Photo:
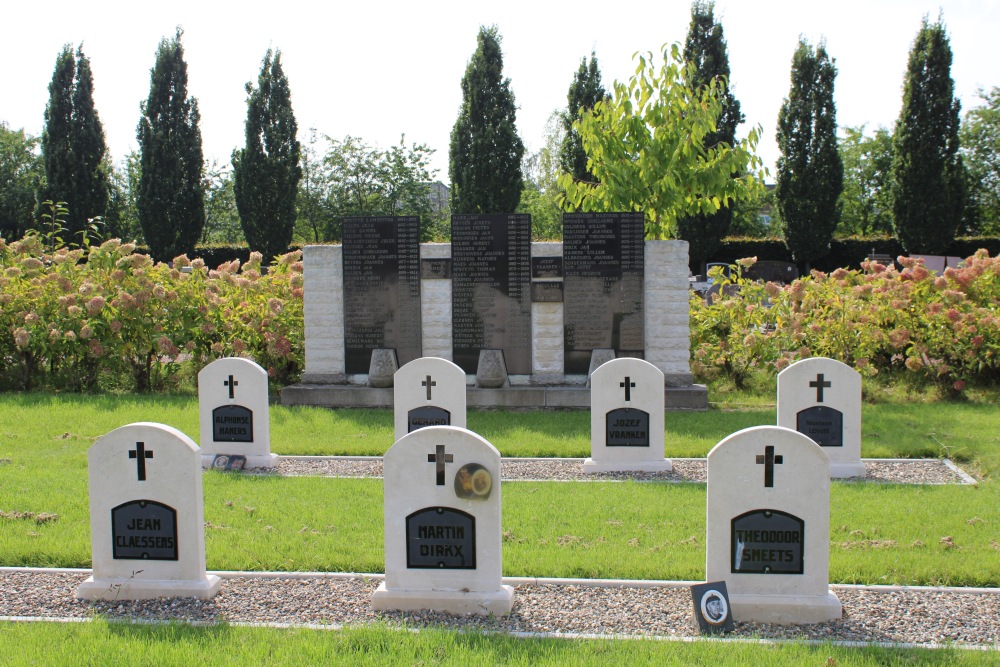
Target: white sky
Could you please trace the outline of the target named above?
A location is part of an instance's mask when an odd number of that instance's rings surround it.
[[[553,110],[566,107],[566,93],[581,58],[595,49],[606,88],[633,75],[635,51],[659,51],[663,44],[684,41],[690,19],[690,1],[669,0],[629,2],[495,0],[489,3],[396,1],[338,3],[168,0],[164,2],[50,0],[37,4],[19,0],[4,7],[0,78],[0,120],[40,135],[54,61],[64,43],[83,44],[94,74],[96,103],[115,162],[137,147],[135,136],[140,101],[149,95],[149,72],[159,40],[183,26],[190,94],[199,99],[205,157],[227,162],[233,149],[242,145],[246,111],[244,83],[256,79],[266,48],[280,48],[302,139],[310,127],[338,139],[349,133],[384,148],[399,141],[426,143],[436,151],[433,162],[439,180],[447,182],[448,144],[460,103],[460,79],[475,48],[478,26],[496,24],[503,39],[504,67],[518,104],[517,127],[530,151],[542,147],[544,124]],[[728,44],[733,88],[750,125],[761,124],[764,134],[757,151],[771,170],[778,154],[774,136],[778,110],[788,91],[791,59],[800,34],[815,45],[823,37],[839,69],[835,91],[839,125],[891,126],[898,114],[908,51],[926,13],[934,21],[942,10],[954,55],[952,74],[964,111],[976,104],[976,89],[1000,85],[996,50],[1000,27],[1000,0],[844,0],[816,4],[805,0],[716,0],[716,16],[722,23]]]

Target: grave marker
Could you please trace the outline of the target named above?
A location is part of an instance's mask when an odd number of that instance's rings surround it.
[[[795,430],[808,436],[823,448],[830,460],[830,473],[833,478],[865,477],[865,466],[861,459],[861,375],[849,366],[833,359],[813,358],[796,362],[779,373],[777,381],[777,425]]]
[[[789,624],[817,623],[841,617],[841,603],[829,589],[829,548],[830,492],[829,462],[824,449],[802,434],[782,427],[762,426],[742,430],[721,441],[708,455],[707,537],[706,576],[709,581],[725,581],[735,620]]]
[[[466,374],[460,367],[448,360],[435,357],[423,357],[412,361],[398,370],[394,377],[394,423],[395,441],[408,433],[424,427],[449,425],[466,428]]]
[[[78,587],[77,596],[84,599],[134,600],[161,597],[213,597],[220,587],[219,577],[206,575],[205,556],[201,456],[197,445],[180,431],[160,424],[136,423],[119,428],[99,439],[88,451],[93,574]]]
[[[372,607],[376,610],[434,610],[455,613],[508,614],[513,605],[513,587],[501,585],[501,509],[500,454],[489,442],[469,430],[452,426],[431,426],[411,432],[397,441],[384,457],[385,519],[385,579],[372,596]]]
[[[229,357],[214,361],[203,368],[198,375],[201,450],[204,468],[212,467],[215,456],[246,456],[245,466],[253,468],[270,468],[276,465],[277,457],[270,452],[269,406],[267,373],[261,366],[248,359]]]
[[[608,361],[597,368],[591,375],[591,436],[592,454],[584,463],[584,472],[643,471],[647,472],[668,471],[672,469],[671,461],[664,458],[664,375],[659,369],[644,360],[632,358],[620,358]]]

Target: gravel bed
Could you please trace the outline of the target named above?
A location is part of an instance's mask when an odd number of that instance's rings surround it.
[[[692,600],[687,587],[602,587],[579,585],[527,584],[516,586],[514,610],[506,617],[459,616],[433,612],[375,612],[370,609],[370,596],[379,583],[375,578],[271,578],[237,577],[224,579],[219,594],[211,600],[163,599],[142,601],[88,602],[75,599],[75,588],[87,575],[83,573],[0,571],[0,617],[89,618],[96,613],[112,619],[139,620],[166,619],[190,621],[338,625],[380,622],[415,627],[475,628],[502,632],[683,637],[697,634],[692,624]],[[736,623],[735,637],[928,644],[952,642],[1000,648],[1000,592],[983,593],[921,589],[897,590],[833,587],[845,610],[840,620],[806,626]]]
[[[582,467],[583,459],[524,459],[504,458],[501,462],[501,474],[503,481],[547,480],[572,481],[638,480],[645,481],[694,482],[704,483],[706,479],[706,459],[672,459],[673,469],[668,472],[645,473],[635,472],[584,474]],[[914,484],[961,484],[965,482],[961,476],[941,460],[886,461],[866,460],[866,482]],[[274,473],[259,470],[247,471],[257,474],[273,474],[289,476],[382,477],[382,460],[378,458],[362,460],[332,457],[314,460],[281,458]]]

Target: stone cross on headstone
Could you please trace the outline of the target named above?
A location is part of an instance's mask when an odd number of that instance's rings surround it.
[[[406,364],[395,372],[393,383],[394,439],[398,440],[408,433],[425,427],[448,425],[466,427],[466,374],[460,367],[450,361],[435,357],[421,357]]]
[[[817,390],[816,397],[816,402],[824,402],[824,388],[831,388],[833,383],[824,380],[824,374],[818,373],[815,381],[810,381],[809,386]]]
[[[634,388],[636,386],[635,382],[632,382],[630,377],[626,376],[619,386],[624,388],[625,396],[625,401],[630,403],[631,399],[631,388]]]
[[[136,449],[128,452],[129,459],[136,459],[137,473],[137,481],[146,481],[146,466],[145,459],[153,459],[153,450],[145,451],[145,443],[141,442],[136,442]]]
[[[432,388],[438,384],[432,380],[432,375],[427,375],[425,380],[421,382],[421,386],[426,387],[426,400],[432,400]]]
[[[769,445],[765,447],[765,454],[761,455],[756,455],[756,464],[765,466],[764,486],[770,488],[774,486],[774,464],[783,464],[783,455],[774,455],[774,446]]]
[[[239,383],[235,380],[233,375],[229,375],[227,380],[223,384],[228,387],[229,393],[229,398],[231,399],[235,398],[235,388]]]
[[[436,453],[432,454],[428,454],[427,459],[429,463],[436,463],[436,485],[441,486],[445,485],[445,465],[454,461],[453,454],[445,454],[445,445],[436,445]]]

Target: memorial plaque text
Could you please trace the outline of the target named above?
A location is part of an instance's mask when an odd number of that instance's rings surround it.
[[[816,406],[798,412],[796,416],[796,430],[811,438],[822,447],[843,447],[843,414],[836,409],[824,406]]]
[[[451,415],[449,411],[439,407],[433,406],[423,406],[409,410],[407,418],[408,428],[407,433],[429,426],[451,425]]]
[[[162,560],[178,561],[176,510],[164,504],[150,500],[134,500],[112,508],[113,559]]]
[[[734,518],[731,522],[731,572],[737,573],[790,574],[803,574],[804,521],[793,515],[777,510],[752,510]]]
[[[406,518],[407,568],[460,569],[476,569],[475,534],[475,516],[459,510],[443,507],[431,507],[413,513]]]
[[[588,374],[592,349],[611,348],[620,356],[642,357],[644,349],[644,218],[642,213],[577,213],[564,215],[563,243],[565,374]]]
[[[467,373],[476,374],[481,349],[502,349],[509,374],[531,374],[531,335],[530,216],[525,214],[493,215],[452,215],[452,279],[453,361]]]
[[[237,405],[226,405],[213,409],[212,414],[212,426],[213,442],[253,442],[253,412],[248,408]]]
[[[641,447],[650,447],[649,422],[649,414],[642,410],[631,408],[622,408],[609,411],[606,415],[606,446]]]
[[[420,222],[418,217],[359,217],[343,219],[343,278],[346,373],[351,374],[365,374],[369,371],[372,349],[395,348],[398,364],[402,365],[421,356],[420,264],[419,257]]]

